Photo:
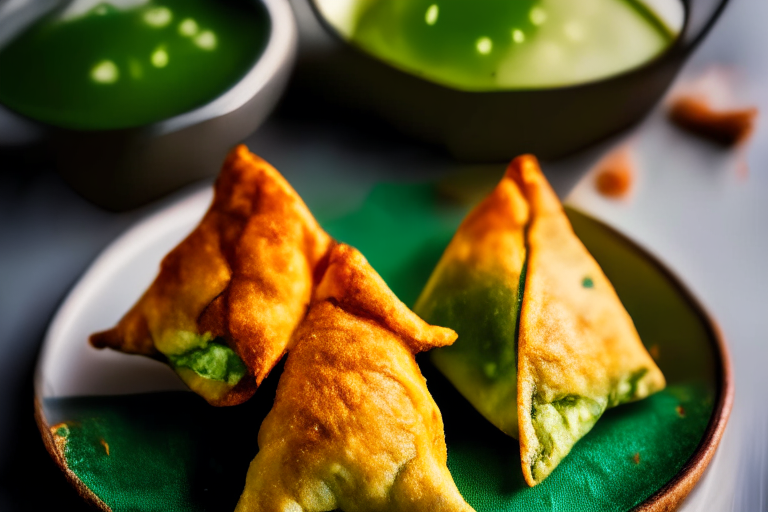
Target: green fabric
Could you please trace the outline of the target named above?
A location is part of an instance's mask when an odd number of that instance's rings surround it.
[[[527,488],[520,470],[519,447],[514,439],[501,437],[494,432],[477,431],[486,439],[466,438],[450,443],[449,466],[459,489],[470,504],[479,511],[627,511],[657,490],[678,471],[696,447],[706,427],[712,404],[710,392],[695,387],[675,386],[643,401],[607,411],[595,425],[592,431],[580,441],[549,477],[534,488]],[[680,405],[688,412],[683,419],[676,411]]]
[[[644,343],[657,357],[657,362],[667,378],[670,388],[639,403],[620,406],[605,413],[590,432],[544,483],[530,489],[523,483],[518,444],[486,421],[446,380],[423,355],[419,358],[428,386],[443,414],[448,448],[449,467],[462,494],[477,511],[541,510],[620,511],[631,509],[649,497],[673,477],[694,452],[709,422],[716,394],[714,340],[695,308],[657,266],[615,233],[576,211],[567,211],[575,231],[604,270],[632,318]],[[323,224],[331,235],[360,249],[400,298],[412,306],[470,205],[451,204],[430,185],[383,185],[376,186],[363,206],[352,214]],[[686,411],[684,419],[679,417],[678,406]],[[636,453],[640,462],[634,463]]]
[[[530,489],[523,482],[517,442],[488,423],[421,354],[419,361],[430,390],[442,412],[445,425],[449,468],[462,494],[477,511],[625,511],[644,501],[673,477],[693,454],[710,419],[716,394],[716,371],[711,335],[696,310],[657,267],[611,231],[578,213],[569,212],[574,228],[608,276],[670,384],[668,389],[643,401],[609,410],[542,484]],[[281,369],[276,368],[249,403],[229,408],[212,408],[192,393],[162,393],[124,397],[78,398],[46,400],[46,416],[51,424],[67,421],[66,461],[75,474],[115,511],[232,511],[241,492],[249,462],[257,452],[256,434],[261,421],[271,407]],[[413,304],[469,206],[444,203],[430,185],[382,185],[375,188],[362,208],[342,217],[320,221],[332,235],[359,248],[406,304]],[[101,438],[111,447],[107,457]]]
[[[194,467],[190,462],[195,449],[194,440],[174,433],[175,425],[151,429],[152,435],[145,436],[135,435],[141,426],[146,408],[135,409],[137,422],[121,411],[123,398],[108,397],[110,399],[67,399],[60,401],[48,401],[46,405],[49,411],[59,406],[66,410],[67,428],[57,428],[55,435],[65,439],[64,454],[69,468],[98,496],[114,510],[186,510],[202,510],[185,490],[192,481],[191,471]],[[174,453],[178,454],[178,468],[168,468],[168,457]]]

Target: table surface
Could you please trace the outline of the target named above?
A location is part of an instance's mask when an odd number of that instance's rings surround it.
[[[748,145],[736,150],[722,149],[680,131],[667,123],[662,105],[632,132],[570,159],[547,165],[544,170],[567,202],[613,225],[649,249],[680,276],[720,323],[731,349],[736,383],[736,400],[730,422],[718,452],[702,480],[681,509],[685,511],[768,511],[768,408],[761,393],[768,387],[768,272],[765,267],[768,244],[768,131],[764,115]],[[45,158],[35,161],[0,152],[0,281],[5,288],[0,297],[0,324],[7,334],[0,341],[0,510],[87,509],[45,453],[32,417],[32,373],[43,334],[59,303],[99,251],[135,221],[202,185],[198,184],[151,205],[126,213],[108,213],[82,200],[61,181]],[[359,203],[374,183],[384,180],[424,180],[466,167],[386,131],[345,127],[325,119],[309,119],[280,111],[245,142],[281,170],[313,209],[332,213]],[[768,30],[768,3],[763,0],[732,0],[722,19],[685,68],[678,82],[696,77],[714,65],[726,66],[736,78],[734,91],[740,101],[768,112]],[[616,144],[630,144],[637,172],[637,185],[629,200],[615,201],[599,196],[585,171]]]

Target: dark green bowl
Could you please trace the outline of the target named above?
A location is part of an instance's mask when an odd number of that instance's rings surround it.
[[[710,29],[726,5],[728,0],[682,0],[685,8],[685,21],[679,37],[663,54],[641,66],[611,77],[575,86],[491,92],[470,92],[446,87],[392,67],[349,43],[322,17],[313,0],[293,0],[300,27],[300,54],[296,77],[301,92],[341,106],[365,111],[383,119],[415,138],[445,147],[456,158],[471,161],[505,161],[523,153],[533,153],[546,160],[561,157],[593,144],[638,122],[661,98],[687,58]]]

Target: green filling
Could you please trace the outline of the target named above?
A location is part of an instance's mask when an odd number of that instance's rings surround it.
[[[538,440],[540,444],[537,456],[531,462],[531,473],[536,481],[542,481],[570,451],[574,444],[591,429],[606,409],[607,402],[603,400],[596,400],[575,395],[569,395],[550,403],[541,402],[538,397],[534,397],[531,413],[531,419]]]
[[[174,368],[187,368],[193,371],[198,375],[206,379],[224,382],[232,386],[236,385],[245,375],[247,370],[243,361],[232,349],[215,340],[211,342],[207,342],[202,346],[193,348],[181,354],[167,356],[170,363]]]
[[[648,368],[641,368],[630,375],[627,379],[620,381],[614,389],[612,389],[608,399],[608,407],[611,407],[636,400],[640,396],[646,396],[649,391],[639,389],[643,384],[642,378],[648,373]]]
[[[428,322],[454,329],[460,335],[454,345],[432,351],[432,360],[438,368],[473,405],[488,420],[510,436],[518,437],[517,410],[517,375],[516,338],[522,291],[517,283],[505,283],[489,273],[472,271],[459,264],[453,264],[442,271],[437,280],[429,285],[414,310]]]
[[[534,396],[531,412],[531,420],[538,440],[540,444],[537,455],[530,463],[531,473],[537,482],[546,478],[549,474],[570,451],[577,441],[589,432],[607,408],[637,400],[639,388],[643,385],[642,379],[649,371],[644,368],[633,373],[613,386],[608,396],[591,398],[577,395],[569,395],[554,401],[547,403],[538,396]]]

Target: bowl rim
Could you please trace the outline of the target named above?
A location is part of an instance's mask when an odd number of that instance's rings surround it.
[[[165,135],[230,113],[240,108],[267,86],[280,72],[283,67],[291,63],[295,55],[298,38],[298,31],[295,19],[288,0],[248,0],[259,4],[265,9],[269,22],[269,35],[260,53],[254,56],[254,60],[247,72],[226,89],[202,105],[176,115],[148,123],[114,128],[74,128],[51,123],[30,117],[5,104],[0,105],[15,115],[44,129],[82,133],[146,132],[151,136]]]
[[[298,31],[293,13],[288,0],[250,0],[261,3],[265,8],[270,19],[269,36],[266,46],[245,75],[228,89],[204,105],[170,118],[145,125],[140,125],[136,128],[146,128],[156,135],[161,135],[174,132],[189,126],[231,113],[241,107],[260,92],[279,72],[286,63],[291,62],[296,49]],[[92,130],[96,131],[111,131],[109,130]]]
[[[566,205],[567,210],[587,219],[626,245],[642,257],[664,276],[698,315],[702,324],[706,327],[715,361],[716,397],[708,424],[695,451],[671,479],[655,492],[633,508],[631,512],[667,512],[677,509],[700,479],[715,453],[724,433],[734,402],[735,384],[729,351],[725,337],[714,317],[684,282],[651,251],[608,223],[577,208]],[[210,197],[209,189],[202,189],[168,205],[140,220],[107,246],[93,262],[70,291],[49,324],[37,362],[34,378],[34,416],[46,449],[53,460],[82,498],[99,509],[107,512],[111,510],[66,464],[61,447],[57,444],[45,415],[43,405],[42,369],[54,332],[59,328],[63,312],[82,295],[86,278],[94,279],[93,270],[98,266],[106,265],[136,238],[144,236],[159,214],[171,212],[179,216],[194,203]]]
[[[713,0],[717,4],[704,24],[698,28],[698,33],[686,41],[686,37],[691,25],[691,4],[698,0],[679,0],[683,7],[684,21],[674,40],[662,52],[639,64],[616,73],[594,79],[572,84],[539,87],[530,86],[501,89],[475,90],[455,87],[422,77],[397,66],[370,53],[343,36],[326,18],[318,6],[318,0],[305,0],[318,23],[335,41],[352,50],[358,55],[369,59],[400,75],[423,84],[453,93],[476,97],[516,93],[520,94],[531,93],[541,94],[583,90],[594,86],[608,84],[621,81],[650,69],[661,66],[670,60],[686,58],[707,34],[724,10],[730,0]]]

